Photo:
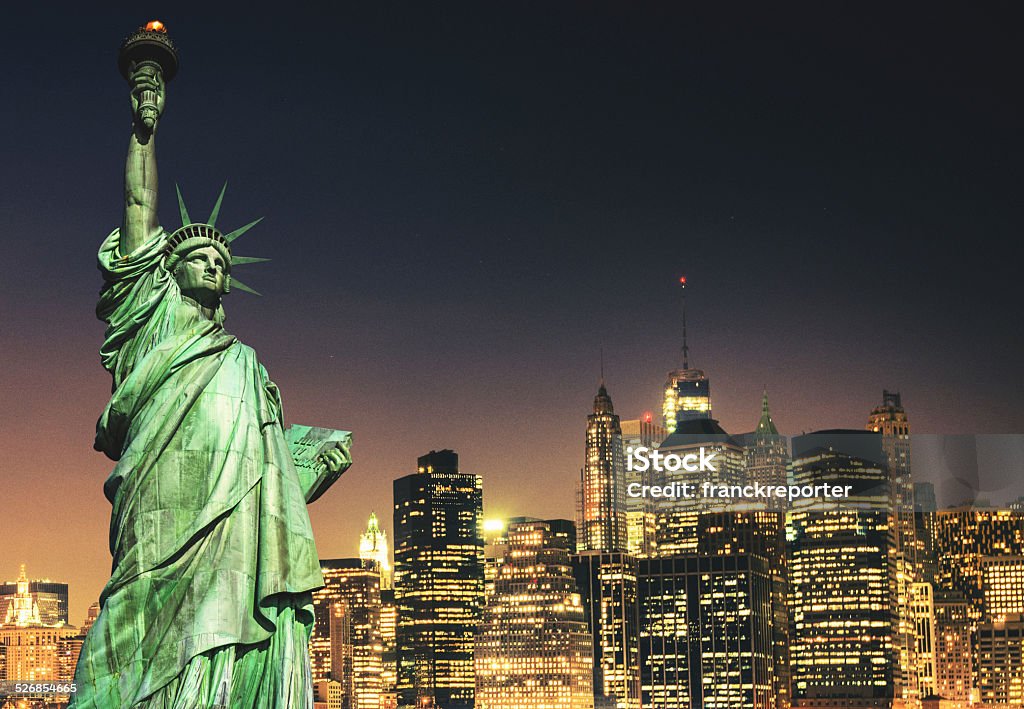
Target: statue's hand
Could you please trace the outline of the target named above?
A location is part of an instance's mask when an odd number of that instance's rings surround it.
[[[163,113],[165,101],[165,84],[160,66],[153,62],[146,61],[138,64],[132,69],[130,77],[132,114],[134,124],[149,133],[154,131],[157,122]]]
[[[326,468],[329,473],[334,474],[340,474],[346,470],[352,463],[351,456],[346,448],[339,446],[320,455],[319,460]]]

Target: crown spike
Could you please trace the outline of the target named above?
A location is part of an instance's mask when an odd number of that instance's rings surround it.
[[[211,226],[215,226],[216,219],[218,218],[223,198],[226,191],[227,182],[225,182],[216,201],[207,223]]]
[[[241,290],[252,294],[257,296],[261,296],[262,294],[240,281],[232,275],[231,280],[231,288]]]
[[[254,221],[229,233],[224,235],[224,237],[228,242],[232,242],[239,237],[263,220],[263,217],[262,217]]]
[[[191,222],[180,188],[176,182],[175,187],[177,195],[178,203],[182,226],[185,226],[191,223]]]
[[[242,265],[267,262],[271,260],[270,258],[257,257],[233,256],[231,260],[233,265]]]

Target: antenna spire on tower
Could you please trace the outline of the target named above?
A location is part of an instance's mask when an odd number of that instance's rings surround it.
[[[682,325],[683,343],[682,347],[683,361],[683,369],[689,369],[688,358],[687,328],[686,314],[686,290],[687,280],[685,274],[679,279],[683,293],[682,302]]]

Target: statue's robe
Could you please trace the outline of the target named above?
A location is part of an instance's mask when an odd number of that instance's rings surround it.
[[[221,309],[211,322],[180,290],[163,265],[164,231],[126,256],[120,255],[116,230],[100,246],[99,265],[105,280],[96,313],[108,324],[100,358],[113,377],[113,394],[97,425],[96,448],[117,462],[103,489],[113,507],[110,530],[113,573],[101,596],[101,612],[85,641],[75,675],[75,705],[81,709],[128,707],[307,707],[313,704],[307,643],[313,622],[311,592],[323,585],[306,503],[313,481],[297,470],[283,436],[280,395],[253,351],[223,330]]]

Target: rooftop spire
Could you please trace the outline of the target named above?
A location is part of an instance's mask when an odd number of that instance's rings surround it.
[[[594,414],[610,413],[614,413],[613,405],[602,378],[598,391],[594,401]]]
[[[780,435],[771,417],[769,407],[767,389],[765,388],[763,392],[762,405],[762,411],[760,419],[757,426],[756,433],[759,435]]]
[[[682,299],[682,327],[683,343],[682,347],[683,361],[683,369],[689,369],[688,358],[688,354],[686,308],[686,290],[687,280],[684,274],[679,280],[683,292]]]

